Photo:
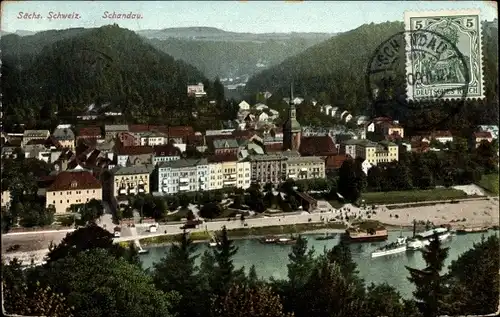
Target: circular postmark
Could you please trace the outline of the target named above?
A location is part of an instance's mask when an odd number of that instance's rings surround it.
[[[397,32],[378,46],[368,64],[366,74],[366,85],[372,108],[372,116],[386,116],[410,119],[421,116],[428,119],[417,120],[419,129],[429,129],[442,126],[449,118],[456,115],[462,109],[466,102],[470,79],[470,72],[467,60],[454,43],[445,36],[437,32],[429,30]]]

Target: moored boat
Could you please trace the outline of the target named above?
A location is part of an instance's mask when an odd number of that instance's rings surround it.
[[[356,228],[345,230],[348,237],[351,242],[364,242],[383,241],[387,240],[388,236],[388,231],[385,229],[375,229],[361,230],[357,228]]]
[[[279,238],[274,242],[275,244],[284,245],[289,245],[296,244],[297,240],[296,238],[292,237],[288,238]]]
[[[268,244],[274,244],[278,239],[277,237],[273,236],[268,236],[264,237],[261,237],[263,238],[259,239],[261,243]]]
[[[371,253],[371,257],[373,258],[383,256],[395,254],[406,252],[407,248],[407,238],[405,237],[399,237],[396,241],[389,244],[383,246]]]
[[[458,229],[456,230],[456,234],[460,235],[472,233],[477,233],[486,232],[490,229],[487,227],[476,227],[474,228],[464,228]]]

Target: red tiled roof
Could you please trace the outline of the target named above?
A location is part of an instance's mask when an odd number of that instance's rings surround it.
[[[256,131],[249,129],[251,130],[236,130],[232,132],[233,137],[237,138],[241,138],[248,139],[254,135],[257,134]]]
[[[412,152],[427,152],[429,149],[429,143],[425,142],[417,141],[413,142],[411,142],[411,148]]]
[[[46,139],[33,139],[29,141],[25,144],[28,145],[45,145],[47,141]]]
[[[116,153],[119,155],[135,155],[152,154],[154,151],[153,147],[149,146],[129,146],[127,147],[119,146],[117,147],[116,148]]]
[[[337,154],[337,150],[333,141],[329,136],[312,136],[308,137],[302,137],[299,151],[301,155],[306,156],[325,156]]]
[[[46,191],[54,191],[75,190],[98,189],[102,188],[100,183],[90,172],[86,171],[63,171],[57,175],[55,180],[52,184]]]
[[[146,132],[150,131],[156,128],[158,128],[158,126],[145,124],[133,124],[129,125],[129,132],[133,133]]]
[[[223,154],[213,155],[207,158],[208,162],[212,163],[227,162],[237,161],[238,159],[237,155],[232,153],[230,154]]]
[[[385,136],[385,139],[389,141],[401,140],[402,138],[400,134],[396,132],[393,132],[392,134]]]
[[[97,126],[92,126],[94,127],[85,127],[80,129],[78,133],[78,137],[79,136],[96,137],[100,137],[101,135],[101,128]]]
[[[155,156],[179,156],[182,154],[181,153],[180,149],[171,144],[165,144],[167,145],[155,146],[154,148],[154,152]]]
[[[265,152],[268,153],[281,152],[283,149],[283,144],[281,143],[270,143],[265,145]]]
[[[339,169],[343,163],[345,161],[349,159],[350,157],[349,155],[343,154],[337,154],[335,155],[331,155],[326,158],[325,163],[325,168],[328,169]]]
[[[491,132],[483,131],[479,131],[481,132],[474,132],[474,137],[477,138],[492,138],[492,136]]]

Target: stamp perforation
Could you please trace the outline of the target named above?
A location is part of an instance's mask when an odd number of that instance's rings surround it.
[[[415,12],[413,11],[405,11],[404,14],[405,42],[409,43],[411,39],[410,33],[414,31],[412,27],[412,19],[415,18],[423,18],[421,19],[436,17],[456,17],[477,16],[477,25],[478,53],[479,65],[478,69],[479,73],[477,77],[479,88],[478,94],[474,96],[465,95],[465,99],[479,100],[485,98],[485,88],[484,84],[485,80],[484,76],[485,72],[484,53],[484,34],[483,36],[484,21],[481,21],[480,9],[464,9],[462,10],[442,10],[420,11]],[[418,102],[420,98],[415,98],[414,86],[407,84],[405,88],[406,99],[413,102]],[[413,61],[406,56],[404,73],[407,78],[410,70],[413,74]],[[459,98],[450,96],[449,98],[442,98],[442,100],[455,100]],[[470,55],[469,59],[473,57]]]

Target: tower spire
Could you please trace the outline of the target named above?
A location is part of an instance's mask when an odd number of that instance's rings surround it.
[[[293,97],[294,99],[293,94],[293,82],[292,80],[290,87],[290,104],[293,104]]]

